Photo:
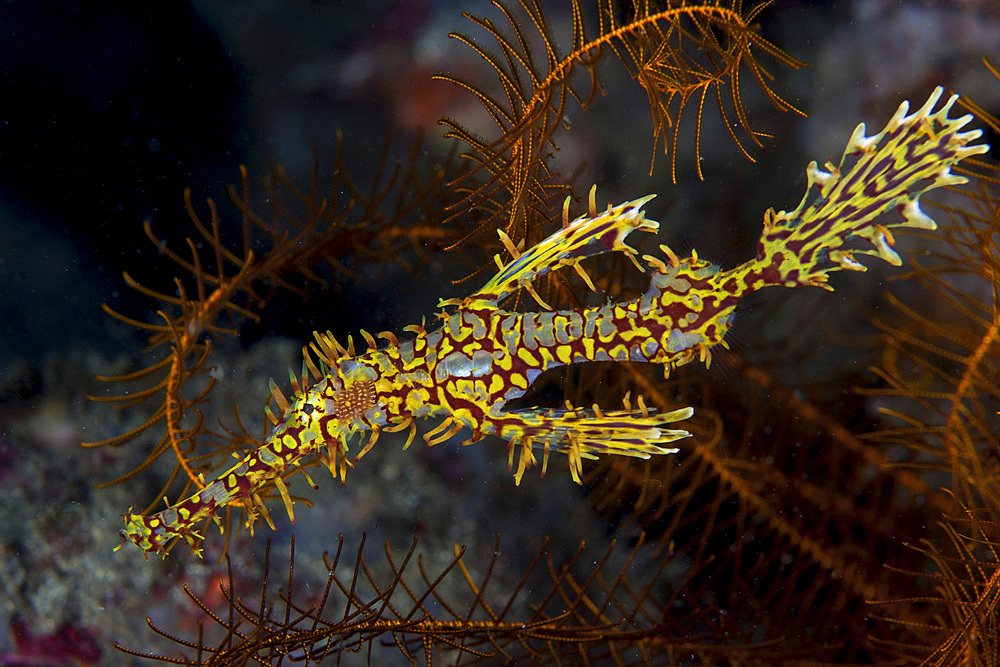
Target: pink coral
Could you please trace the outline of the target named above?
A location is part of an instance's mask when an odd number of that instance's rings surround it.
[[[103,653],[97,643],[95,634],[92,630],[66,622],[59,626],[55,632],[47,635],[33,636],[26,622],[15,615],[9,622],[10,631],[15,645],[15,651],[0,655],[0,663],[6,667],[30,666],[90,665],[97,662]]]

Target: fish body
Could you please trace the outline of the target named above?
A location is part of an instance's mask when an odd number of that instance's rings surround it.
[[[521,254],[501,231],[512,260],[505,264],[497,257],[499,272],[477,292],[465,298],[442,301],[441,325],[430,331],[418,324],[405,329],[414,336],[401,342],[390,332],[380,334],[384,345],[362,330],[369,350],[357,354],[351,341],[345,348],[328,333],[318,333],[304,351],[306,369],[300,382],[293,377],[294,394],[289,400],[271,383],[280,415],[268,414],[274,424],[264,443],[192,497],[149,517],[127,512],[122,536],[147,552],[164,553],[178,537],[197,549],[200,525],[238,498],[253,518],[255,507],[271,522],[257,493],[267,484],[276,486],[291,517],[293,506],[281,476],[307,457],[316,457],[343,481],[347,470],[375,444],[381,433],[409,429],[406,447],[415,439],[417,418],[442,418],[441,423],[422,437],[432,446],[465,430],[468,444],[491,434],[508,441],[510,466],[518,452],[517,483],[541,450],[543,472],[551,451],[567,454],[571,476],[579,483],[584,459],[610,453],[643,458],[679,451],[668,445],[690,434],[674,424],[691,416],[691,407],[661,413],[627,397],[621,409],[539,408],[508,409],[509,402],[522,397],[541,372],[557,366],[590,361],[630,361],[660,364],[667,371],[695,360],[710,363],[712,348],[724,343],[736,306],[745,295],[770,286],[827,288],[831,271],[866,269],[857,257],[868,254],[900,266],[891,228],[906,227],[933,230],[936,223],[920,210],[919,196],[926,191],[967,181],[949,170],[961,160],[989,149],[985,144],[971,144],[981,132],[960,130],[972,117],[947,118],[956,96],[934,111],[942,92],[939,87],[922,107],[910,115],[905,101],[881,133],[866,137],[863,123],[854,131],[839,165],[807,165],[807,193],[792,211],[767,211],[755,258],[726,271],[692,254],[682,259],[664,244],[659,255],[642,257],[624,241],[633,231],[658,232],[658,223],[645,217],[643,207],[653,195],[597,211],[592,199],[589,213],[563,225],[560,230]],[[575,309],[552,310],[533,289],[533,281],[549,272],[571,267],[593,286],[580,261],[603,252],[622,252],[650,277],[647,291],[635,298]],[[543,309],[536,312],[513,312],[500,307],[505,298],[523,288]],[[886,213],[895,218],[879,223]]]

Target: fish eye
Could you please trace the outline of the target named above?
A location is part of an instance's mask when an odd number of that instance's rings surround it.
[[[314,406],[310,403],[305,403],[302,407],[302,412],[307,415],[311,415],[314,410]]]

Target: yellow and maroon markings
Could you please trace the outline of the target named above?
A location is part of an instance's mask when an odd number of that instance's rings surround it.
[[[934,228],[934,222],[919,209],[922,192],[966,181],[949,170],[958,161],[989,149],[985,144],[969,145],[981,132],[958,132],[971,117],[947,118],[956,96],[933,112],[941,93],[938,87],[923,107],[911,115],[905,102],[882,132],[868,138],[862,124],[851,137],[839,166],[809,164],[807,193],[794,211],[766,212],[756,258],[725,272],[696,256],[680,259],[665,245],[660,256],[643,256],[651,278],[647,292],[635,299],[570,310],[551,310],[532,287],[532,281],[549,272],[570,266],[593,288],[579,260],[606,251],[622,252],[638,265],[637,252],[623,242],[633,230],[657,232],[659,223],[646,219],[641,208],[652,196],[598,212],[591,196],[590,214],[569,222],[565,207],[563,228],[523,254],[501,233],[512,259],[505,266],[497,256],[499,271],[479,292],[463,300],[442,301],[444,324],[429,334],[422,325],[407,328],[416,338],[400,343],[389,331],[378,335],[389,342],[382,350],[365,331],[369,351],[356,355],[351,340],[345,349],[330,335],[317,333],[304,355],[314,385],[293,378],[294,401],[289,402],[275,386],[271,392],[282,411],[265,443],[196,495],[150,517],[127,513],[123,537],[148,552],[163,553],[180,537],[197,550],[201,525],[238,497],[253,523],[256,506],[269,523],[270,519],[257,494],[268,484],[275,484],[291,517],[292,503],[280,474],[306,456],[316,455],[338,478],[376,442],[381,432],[409,430],[406,447],[416,435],[415,418],[438,416],[445,420],[423,438],[432,445],[468,429],[470,443],[492,433],[509,441],[509,467],[519,452],[516,480],[536,461],[533,448],[541,448],[543,473],[551,450],[567,454],[571,476],[579,482],[583,459],[606,453],[639,457],[676,452],[665,445],[690,434],[668,426],[691,416],[690,407],[659,414],[638,398],[634,407],[627,395],[622,410],[542,409],[504,410],[509,401],[521,397],[542,370],[583,361],[633,360],[663,364],[666,371],[698,359],[708,364],[712,347],[723,343],[736,305],[747,294],[767,286],[827,286],[829,272],[865,269],[854,255],[875,255],[896,266],[901,260],[892,247],[892,227]],[[518,314],[499,308],[500,300],[523,287],[544,310]],[[359,453],[348,461],[348,445],[355,436],[364,443]],[[875,220],[894,211],[901,217],[878,224]]]

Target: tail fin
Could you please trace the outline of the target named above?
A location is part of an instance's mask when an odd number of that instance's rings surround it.
[[[950,168],[962,159],[988,151],[987,144],[966,145],[981,136],[981,130],[959,132],[973,117],[948,118],[948,113],[959,96],[953,95],[938,111],[931,113],[944,91],[938,86],[921,109],[907,116],[909,105],[904,101],[882,132],[866,137],[864,123],[857,126],[837,167],[828,162],[821,170],[814,161],[807,166],[808,188],[801,202],[793,211],[766,211],[757,260],[746,265],[755,287],[812,285],[826,288],[829,272],[844,269],[862,271],[866,268],[854,255],[875,255],[897,267],[902,263],[893,247],[892,227],[936,228],[935,222],[920,209],[919,196],[931,189],[968,182],[966,178],[951,173]],[[902,218],[877,224],[878,217],[894,209]]]

